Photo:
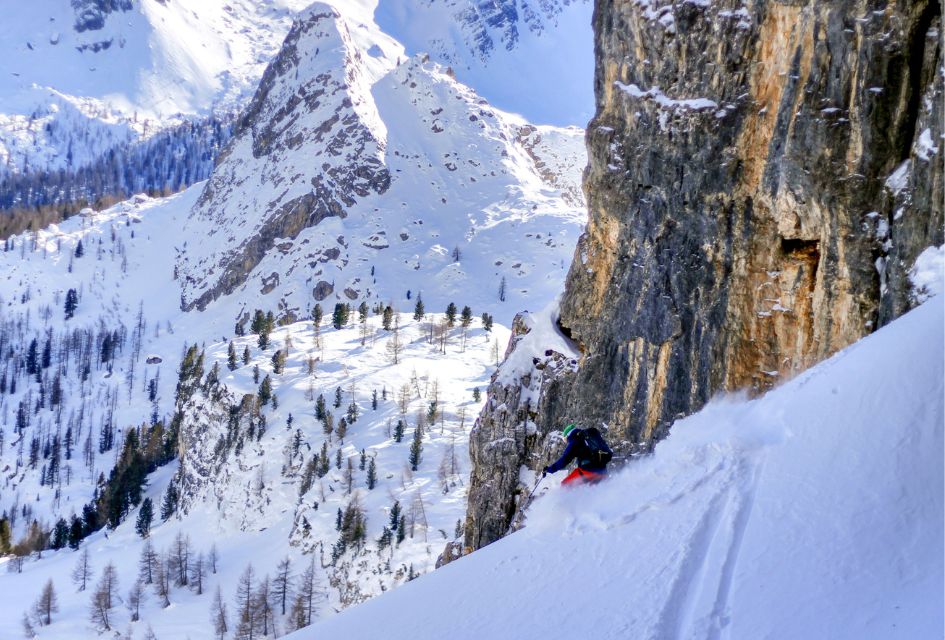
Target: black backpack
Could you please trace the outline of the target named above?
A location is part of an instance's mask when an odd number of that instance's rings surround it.
[[[612,451],[597,428],[592,427],[583,430],[584,440],[586,447],[587,462],[596,466],[604,466],[612,460],[613,456]]]

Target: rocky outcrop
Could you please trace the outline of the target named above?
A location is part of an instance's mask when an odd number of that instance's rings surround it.
[[[589,161],[584,184],[591,217],[576,250],[561,305],[560,327],[581,346],[580,368],[554,404],[546,403],[535,419],[547,430],[572,420],[609,427],[610,439],[624,451],[646,449],[665,434],[674,420],[701,407],[718,390],[748,389],[757,394],[826,357],[907,310],[911,301],[908,272],[921,250],[942,243],[943,85],[939,2],[797,1],[710,2],[598,0],[594,17],[597,113],[587,130]],[[468,530],[484,531],[473,546],[489,542],[502,529],[472,490]],[[509,424],[472,445],[474,462],[480,463],[483,449],[516,435]],[[479,423],[489,426],[501,418],[491,397]],[[504,477],[506,469],[477,468],[473,476]],[[500,504],[511,499],[505,488],[486,499]],[[531,459],[516,455],[510,464],[537,464]],[[522,408],[505,401],[503,411],[514,413]],[[499,399],[511,392],[493,389]]]
[[[529,335],[534,321],[528,316],[519,315],[514,319],[512,335],[504,357],[505,363],[493,376],[487,391],[488,400],[470,435],[470,450],[472,465],[464,545],[465,549],[477,549],[505,535],[527,488],[519,482],[522,468],[540,469],[553,454],[559,443],[556,439],[547,437],[551,426],[539,416],[559,412],[558,401],[568,397],[578,363],[570,354],[554,349],[534,350],[545,340]]]
[[[71,4],[76,15],[74,27],[75,31],[79,33],[86,31],[94,31],[103,29],[108,15],[114,12],[127,12],[133,9],[132,0],[72,0]]]

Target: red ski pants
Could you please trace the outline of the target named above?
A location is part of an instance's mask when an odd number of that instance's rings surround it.
[[[571,485],[575,486],[583,484],[594,484],[600,481],[604,478],[604,474],[590,471],[579,468],[576,468],[560,483],[564,486]]]

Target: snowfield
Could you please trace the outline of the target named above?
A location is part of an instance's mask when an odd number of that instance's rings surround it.
[[[447,637],[456,640],[508,637],[510,628],[522,639],[584,637],[591,626],[595,638],[836,638],[941,638],[943,621],[943,305],[939,296],[760,399],[720,398],[696,415],[680,421],[651,457],[635,462],[598,487],[562,490],[554,477],[544,481],[543,496],[531,506],[524,529],[403,588],[334,617],[292,638],[371,637],[382,620],[386,638]]]

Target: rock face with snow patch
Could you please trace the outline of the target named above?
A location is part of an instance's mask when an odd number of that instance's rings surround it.
[[[498,371],[493,375],[488,391],[488,400],[470,435],[470,453],[473,466],[470,476],[469,504],[465,529],[465,549],[476,549],[505,535],[528,489],[518,482],[522,465],[538,470],[554,457],[560,440],[548,437],[551,426],[538,417],[560,410],[555,405],[566,397],[573,380],[577,361],[555,350],[547,350],[531,359],[531,367],[521,372]],[[521,342],[531,329],[522,316],[517,316],[512,327],[513,331],[505,356],[507,363],[511,354],[522,347]]]
[[[129,11],[133,9],[131,0],[72,0],[72,5],[76,15],[76,19],[74,27],[77,32],[82,32],[88,30],[98,30],[103,28],[108,14],[120,11]]]
[[[595,13],[597,114],[588,127],[589,166],[584,177],[591,219],[575,253],[561,306],[561,326],[582,348],[581,368],[558,400],[535,417],[548,430],[572,421],[610,427],[610,439],[626,452],[652,446],[677,418],[701,407],[717,391],[747,388],[757,393],[821,360],[904,312],[909,306],[908,270],[924,248],[942,244],[942,90],[939,2],[888,5],[871,2],[683,2],[598,0]],[[490,401],[481,422],[489,425],[495,405]],[[521,455],[508,464],[536,464]],[[485,509],[471,501],[471,517]],[[494,442],[513,435],[500,429]]]
[[[750,388],[759,392],[851,343],[902,310],[903,275],[926,245],[942,243],[942,154],[920,159],[915,150],[924,128],[940,139],[942,88],[938,39],[939,5],[933,2],[875,11],[871,2],[797,3],[758,2],[748,7],[693,3],[617,5],[601,2],[596,19],[598,112],[588,131],[590,163],[585,182],[592,215],[571,269],[562,306],[562,322],[585,347],[585,360],[568,410],[572,416],[613,424],[630,442],[653,442],[677,416],[694,411],[719,389]],[[886,178],[906,166],[900,193],[911,192],[901,211],[893,206],[899,188]]]
[[[326,5],[315,4],[299,18],[270,67],[188,221],[178,263],[183,309],[203,309],[222,296],[233,294],[255,306],[273,309],[283,318],[305,318],[315,304],[383,299],[397,301],[409,291],[423,290],[428,303],[445,306],[453,296],[465,295],[473,278],[491,278],[487,288],[496,291],[505,277],[510,297],[533,298],[538,288],[553,296],[585,214],[579,174],[586,162],[582,129],[535,126],[495,108],[423,53],[404,60],[402,46],[374,26],[361,25]],[[524,261],[508,250],[519,237],[530,246]],[[450,260],[454,248],[464,259]]]
[[[183,261],[185,308],[203,308],[211,301],[237,288],[280,238],[294,239],[300,231],[332,216],[344,217],[357,198],[386,191],[391,178],[380,157],[384,147],[364,121],[371,119],[373,106],[359,77],[364,73],[360,63],[361,54],[352,46],[351,37],[336,11],[324,5],[315,5],[297,19],[282,48],[265,73],[254,98],[244,114],[233,143],[223,155],[194,212],[194,228],[211,236],[227,232],[226,243],[206,243],[188,252]],[[303,147],[311,153],[295,153]]]

